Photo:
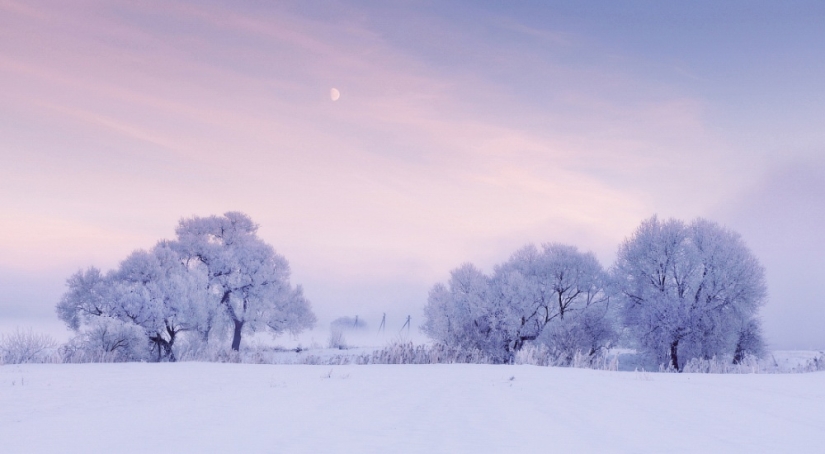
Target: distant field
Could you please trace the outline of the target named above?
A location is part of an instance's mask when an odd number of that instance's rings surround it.
[[[270,452],[274,453],[595,452],[824,452],[825,444],[825,372],[797,374],[716,375],[615,372],[528,366],[440,365],[303,366],[202,363],[128,364],[53,364],[0,366],[0,453],[63,452]]]

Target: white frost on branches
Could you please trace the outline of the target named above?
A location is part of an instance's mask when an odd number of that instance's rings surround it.
[[[105,274],[95,268],[77,272],[67,280],[68,289],[57,307],[58,317],[79,334],[66,348],[69,353],[111,360],[175,360],[175,343],[183,333],[191,333],[192,340],[200,342],[220,341],[227,332],[232,332],[232,348],[238,351],[242,333],[266,328],[276,334],[286,330],[296,332],[312,326],[315,319],[300,287],[294,288],[289,284],[289,263],[256,235],[257,226],[243,213],[228,213],[221,217],[194,218],[182,220],[177,230],[178,238],[174,241],[162,241],[149,251],[134,251],[117,269]]]
[[[645,221],[620,248],[613,274],[621,300],[623,320],[639,348],[653,360],[680,371],[691,358],[731,357],[735,364],[748,355],[762,353],[763,344],[757,310],[765,302],[766,289],[763,269],[739,235],[707,220],[698,219],[687,225],[673,218],[664,222],[654,217]]]
[[[575,247],[556,244],[545,244],[541,250],[531,245],[518,250],[507,262],[496,267],[492,276],[487,276],[471,264],[466,264],[452,271],[448,285],[436,284],[431,291],[425,311],[426,320],[422,328],[430,337],[449,346],[480,350],[504,362],[511,362],[516,352],[529,342],[537,342],[546,345],[558,356],[572,358],[576,351],[583,351],[593,354],[609,346],[615,338],[615,332],[608,308],[607,281],[605,272],[592,254],[579,252]]]
[[[269,245],[256,236],[258,226],[245,214],[230,211],[223,216],[197,217],[182,220],[177,229],[178,241],[175,245],[182,256],[195,267],[198,262],[206,274],[210,293],[216,297],[224,316],[229,320],[233,334],[231,346],[233,350],[239,350],[242,333],[268,329],[275,333],[286,331],[297,332],[312,327],[316,320],[300,286],[293,288],[289,282],[290,272],[288,262]]]

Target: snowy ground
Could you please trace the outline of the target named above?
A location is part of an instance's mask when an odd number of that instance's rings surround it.
[[[825,448],[825,372],[801,374],[714,375],[617,372],[527,366],[433,365],[310,366],[201,363],[132,364],[49,364],[0,366],[0,453],[73,452],[141,452],[395,453],[624,452],[823,452]]]

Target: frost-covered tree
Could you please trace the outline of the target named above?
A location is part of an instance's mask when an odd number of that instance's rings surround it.
[[[106,316],[113,311],[114,300],[111,295],[112,289],[108,278],[97,268],[92,267],[77,272],[67,279],[68,290],[62,297],[56,308],[59,319],[66,323],[68,328],[75,331],[79,330],[82,325],[89,323],[97,317]]]
[[[581,353],[592,354],[609,344],[613,337],[612,319],[608,315],[608,296],[605,290],[608,279],[602,267],[592,253],[581,253],[575,247],[557,244],[545,244],[541,251],[530,245],[519,251],[506,263],[496,268],[493,280],[499,283],[510,281],[514,273],[522,277],[527,285],[520,288],[497,285],[500,296],[515,301],[520,298],[522,306],[514,349],[519,350],[525,341],[531,341],[541,337],[541,341],[561,353],[573,354],[578,350],[585,350]]]
[[[210,294],[217,302],[220,313],[207,320],[208,325],[204,329],[207,335],[215,325],[223,320],[229,322],[232,335],[231,349],[239,351],[242,333],[265,329],[278,333],[285,331],[298,332],[314,325],[315,318],[300,286],[292,287],[289,281],[290,270],[287,261],[270,246],[257,237],[257,227],[247,215],[237,212],[229,212],[221,216],[197,217],[181,220],[176,230],[178,238],[172,245],[184,259],[190,268],[204,269]]]
[[[608,345],[616,335],[607,310],[606,276],[601,266],[592,254],[579,252],[575,247],[547,243],[540,250],[533,246],[528,246],[518,251],[505,263],[495,267],[493,275],[488,277],[469,263],[454,270],[447,285],[438,284],[431,290],[425,312],[425,322],[422,328],[429,336],[452,347],[479,349],[495,358],[508,362],[528,342],[535,341],[547,344],[556,354],[572,356],[577,350],[592,354]]]
[[[144,330],[130,321],[118,318],[118,304],[119,298],[114,280],[114,271],[104,275],[99,269],[92,267],[84,271],[78,271],[67,280],[68,289],[56,307],[58,316],[76,335],[63,349],[69,360],[99,360],[126,361],[147,359],[149,342]]]
[[[424,309],[425,320],[422,329],[428,336],[449,346],[467,349],[477,349],[487,352],[494,352],[502,361],[506,359],[507,348],[509,343],[505,338],[505,328],[503,324],[513,317],[506,308],[498,305],[499,301],[493,299],[490,287],[490,278],[471,264],[465,264],[451,272],[450,279],[446,285],[438,283],[430,290],[428,302]]]
[[[140,353],[146,345],[154,352],[156,360],[175,360],[173,346],[180,333],[195,329],[203,318],[201,303],[208,297],[205,274],[189,269],[168,243],[162,242],[149,251],[137,250],[121,263],[118,269],[104,275],[94,267],[77,273],[67,281],[69,289],[57,306],[58,317],[79,334],[75,344],[86,347],[103,355],[127,359],[144,359]]]
[[[622,314],[625,323],[640,349],[652,359],[680,370],[688,359],[730,355],[737,363],[747,354],[758,354],[763,347],[757,315],[758,308],[765,302],[766,290],[763,268],[744,243],[739,235],[710,221],[698,219],[688,225],[673,219],[662,221],[654,217],[645,221],[620,248],[613,274],[622,305]]]
[[[208,298],[206,274],[197,269],[190,269],[175,251],[166,242],[162,242],[150,251],[136,251],[121,263],[120,267],[112,277],[113,282],[116,287],[117,307],[113,314],[118,319],[130,321],[144,329],[158,360],[165,358],[174,361],[175,357],[173,348],[176,340],[182,332],[197,330],[198,326],[204,322],[208,308],[205,304]]]
[[[177,241],[162,241],[149,251],[135,251],[114,270],[104,274],[94,267],[74,274],[67,281],[68,290],[57,305],[58,317],[78,334],[67,348],[87,356],[123,360],[175,360],[175,343],[182,333],[192,333],[194,339],[206,340],[229,331],[233,333],[232,349],[239,350],[242,331],[252,332],[265,327],[277,333],[287,330],[295,332],[312,325],[315,319],[300,287],[294,288],[289,284],[289,268],[286,260],[256,236],[257,227],[245,214],[228,213],[222,217],[194,218],[180,221]]]

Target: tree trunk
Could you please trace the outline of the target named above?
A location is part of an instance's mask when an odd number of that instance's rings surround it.
[[[745,355],[745,351],[742,347],[742,345],[741,341],[742,340],[738,341],[736,346],[733,358],[733,364],[738,364],[744,359]]]
[[[234,320],[234,328],[233,339],[231,348],[235,351],[239,351],[239,349],[241,338],[241,333],[244,322],[240,321]]]
[[[175,337],[172,334],[171,340],[167,341],[160,336],[161,335],[157,335],[149,338],[153,345],[153,351],[156,347],[157,351],[157,355],[156,362],[160,362],[165,359],[171,362],[175,362],[176,358],[173,351],[173,345]]]
[[[173,349],[174,344],[177,332],[167,327],[167,331],[171,339],[164,345],[165,349],[166,356],[167,356],[170,362],[176,362],[176,358]]]
[[[681,373],[678,363],[678,346],[679,340],[674,340],[670,346],[670,355],[672,367]]]

